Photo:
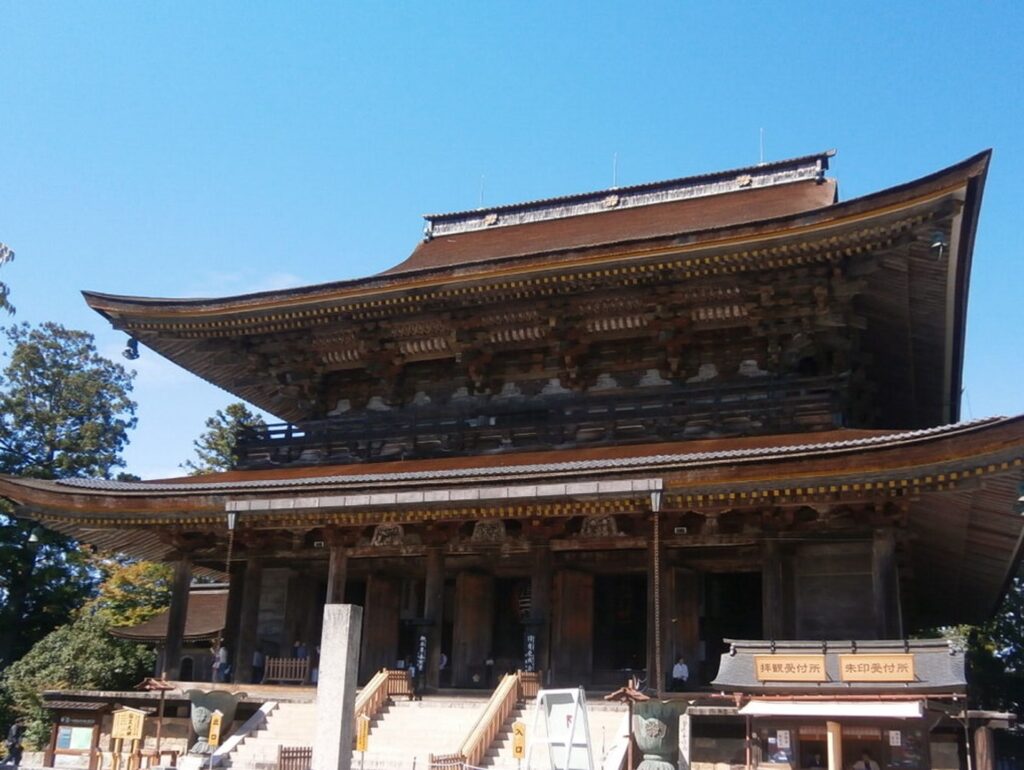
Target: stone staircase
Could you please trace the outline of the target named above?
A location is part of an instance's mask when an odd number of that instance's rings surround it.
[[[234,770],[276,770],[279,746],[311,746],[314,740],[316,709],[316,703],[291,703],[281,702],[267,715],[264,723],[242,739],[238,745],[222,762],[220,766]]]
[[[371,721],[366,756],[353,752],[352,768],[369,770],[428,770],[428,754],[450,753],[457,750],[485,707],[487,699],[481,696],[425,696],[422,701],[393,700]],[[219,766],[233,770],[275,770],[279,746],[312,746],[315,738],[316,703],[280,703],[267,716],[264,724],[245,737]]]
[[[527,730],[527,748],[531,770],[542,770],[551,767],[546,745],[539,743],[530,751],[531,739],[544,737],[543,726],[535,728],[534,721],[537,704],[533,701],[518,707],[506,721],[481,764],[486,770],[519,770],[519,762],[512,754],[512,724],[516,721],[525,722]],[[625,736],[627,711],[625,705],[600,701],[587,702],[587,715],[593,759],[595,770],[618,770],[618,762],[611,762],[617,766],[612,768],[606,767],[606,760],[612,752],[613,746]]]
[[[365,760],[365,770],[426,770],[429,766],[428,754],[448,754],[457,751],[487,705],[487,698],[478,696],[425,696],[421,701],[393,700],[371,723]],[[355,770],[361,767],[359,753],[354,753],[352,766]]]

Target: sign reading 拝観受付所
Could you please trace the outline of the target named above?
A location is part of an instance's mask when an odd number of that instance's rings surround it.
[[[821,682],[828,681],[824,655],[814,654],[778,655],[755,655],[755,664],[756,674],[758,681],[815,682]]]
[[[892,654],[858,654],[839,655],[840,679],[845,682],[911,682],[916,681],[914,662],[914,655],[910,653]]]

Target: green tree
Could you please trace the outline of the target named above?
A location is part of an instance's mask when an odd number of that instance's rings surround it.
[[[15,308],[9,301],[10,290],[8,286],[5,282],[0,282],[0,310],[4,310],[12,316],[15,312]],[[14,260],[15,254],[13,250],[4,243],[0,242],[0,266],[8,263]]]
[[[147,620],[169,606],[173,569],[165,563],[116,559],[105,559],[99,568],[104,577],[96,596],[87,606],[97,615],[105,620],[113,627],[134,626]]]
[[[3,330],[10,345],[0,380],[0,472],[43,479],[82,477],[109,478],[114,469],[124,465],[120,454],[128,441],[128,431],[136,425],[135,404],[130,397],[134,374],[97,353],[92,335],[47,322],[35,328],[23,323]],[[89,558],[70,539],[13,515],[9,507],[0,510],[0,667],[11,663],[56,626],[67,621],[71,612],[90,596],[97,579]]]
[[[265,423],[261,417],[249,410],[247,406],[239,401],[228,405],[224,410],[217,410],[214,416],[205,421],[206,431],[193,442],[196,454],[196,461],[188,460],[180,466],[189,471],[190,475],[198,475],[227,470],[233,467],[237,461],[236,444],[238,433],[245,428],[264,427]]]
[[[6,707],[8,722],[14,715],[26,718],[28,725],[28,743],[43,746],[48,736],[50,719],[42,704],[42,692],[54,689],[128,689],[151,672],[155,661],[155,652],[144,645],[114,637],[109,633],[112,627],[137,624],[166,608],[169,602],[170,569],[167,565],[144,562],[127,563],[116,559],[104,559],[98,564],[99,571],[106,575],[96,596],[75,613],[73,621],[54,630],[37,642],[27,654],[6,669],[0,681],[0,707]]]

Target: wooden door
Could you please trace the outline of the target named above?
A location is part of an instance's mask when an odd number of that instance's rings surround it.
[[[401,592],[401,579],[392,576],[376,574],[371,574],[367,581],[362,634],[360,680],[365,682],[382,667],[393,668],[399,656],[398,652]]]
[[[485,662],[493,656],[492,639],[494,623],[494,577],[488,574],[472,572],[460,572],[456,579],[453,631],[452,669],[453,687],[478,687],[485,688],[495,683],[487,681],[490,672]]]
[[[591,677],[593,660],[594,608],[594,580],[592,574],[574,570],[560,570],[555,574],[553,604],[552,645],[551,656],[553,681],[559,686],[571,686],[588,684]]]

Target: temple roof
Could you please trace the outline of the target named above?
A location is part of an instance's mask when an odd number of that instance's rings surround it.
[[[147,559],[171,559],[180,533],[193,533],[210,567],[221,568],[230,513],[238,517],[238,530],[373,526],[382,522],[458,522],[490,517],[521,519],[615,513],[626,515],[648,511],[652,492],[662,493],[666,511],[821,508],[839,505],[895,505],[909,512],[905,525],[913,539],[915,583],[927,587],[920,600],[925,613],[951,623],[951,616],[977,619],[993,609],[1019,564],[1024,530],[1019,508],[1024,478],[1024,416],[983,420],[920,431],[837,431],[819,434],[690,441],[674,443],[383,463],[368,468],[358,465],[247,471],[147,482],[43,481],[0,476],[0,494],[17,503],[17,513],[104,549],[123,551]],[[675,546],[736,545],[743,536],[684,535]]]
[[[916,693],[960,694],[966,691],[965,654],[945,639],[826,641],[808,642],[773,640],[726,640],[730,650],[722,655],[719,671],[711,686],[726,692],[803,694],[807,695],[841,693],[847,697],[886,692],[905,696]],[[793,674],[788,681],[784,672],[760,679],[757,672],[757,661],[788,661],[792,671],[796,662],[810,659],[804,656],[821,657],[825,670],[820,681],[799,681],[799,674]],[[857,661],[857,657],[878,669],[875,673],[848,682],[842,672],[844,660],[847,664]],[[911,660],[910,669],[913,675],[911,681],[902,681],[883,670],[897,661]]]
[[[228,597],[228,587],[222,584],[197,584],[192,586],[189,592],[188,608],[183,637],[186,641],[194,642],[216,638],[224,630]],[[164,611],[135,626],[116,627],[110,631],[114,636],[135,641],[161,643],[166,639],[169,616],[169,609]]]
[[[406,261],[384,273],[353,280],[231,297],[196,299],[157,299],[84,292],[88,304],[141,343],[233,394],[289,421],[321,416],[331,407],[315,401],[317,371],[366,366],[371,359],[392,360],[404,343],[363,338],[362,324],[402,323],[403,333],[416,334],[436,319],[477,307],[503,307],[556,294],[575,295],[581,285],[593,291],[660,281],[690,282],[695,277],[738,276],[829,260],[903,241],[935,219],[949,245],[948,260],[916,260],[912,288],[871,289],[867,313],[915,340],[912,380],[921,384],[921,403],[945,422],[957,419],[967,286],[976,219],[990,154],[986,151],[927,177],[838,204],[834,181],[821,177],[828,154],[699,177],[493,209],[495,225],[473,212],[433,217],[435,236],[421,244]],[[411,350],[439,350],[440,357],[458,357],[448,332],[411,343]],[[298,357],[281,354],[298,340],[317,348]]]

